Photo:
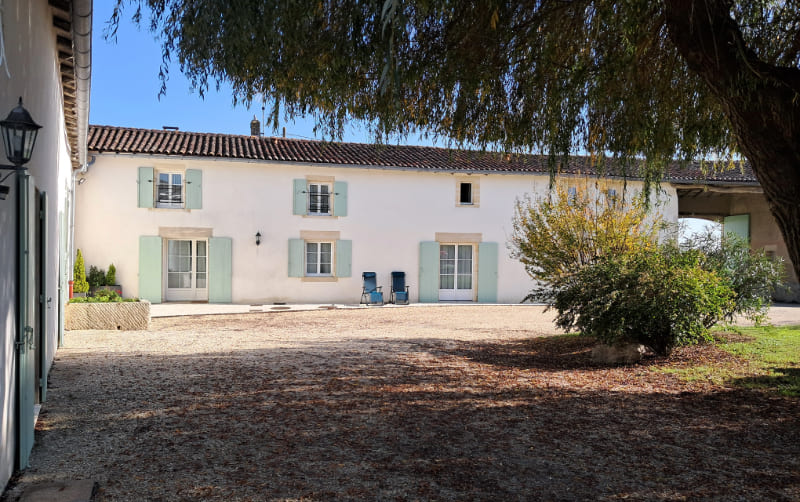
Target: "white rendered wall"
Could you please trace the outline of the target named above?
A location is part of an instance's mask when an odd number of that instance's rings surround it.
[[[391,270],[405,271],[412,303],[418,300],[419,246],[421,241],[435,241],[437,232],[482,234],[482,241],[499,243],[498,302],[517,303],[530,291],[532,283],[519,262],[510,258],[506,244],[512,230],[512,220],[516,198],[533,191],[546,193],[548,176],[483,174],[468,176],[479,183],[479,207],[456,207],[456,184],[464,175],[369,168],[313,165],[297,163],[272,163],[202,159],[170,159],[161,157],[100,154],[87,175],[87,182],[76,187],[75,246],[81,249],[87,264],[106,269],[113,261],[125,296],[138,296],[138,240],[140,235],[159,235],[159,227],[187,227],[212,228],[213,236],[233,238],[233,303],[359,303],[362,271],[377,271],[379,283],[388,297]],[[341,239],[352,240],[352,276],[332,282],[310,282],[288,276],[288,240],[300,237],[301,231],[338,231]],[[138,166],[151,166],[157,169],[203,169],[203,207],[199,210],[137,208]],[[324,175],[348,183],[347,217],[305,217],[292,214],[293,179]],[[663,210],[670,221],[677,221],[677,205],[674,190],[667,188],[674,201]],[[254,244],[256,231],[262,234],[261,246]],[[629,190],[638,184],[629,182]]]
[[[58,313],[58,274],[60,218],[59,213],[65,205],[66,189],[70,182],[71,171],[63,115],[63,103],[56,49],[55,33],[52,24],[52,11],[46,0],[5,0],[2,6],[3,23],[2,27],[6,59],[0,67],[0,118],[4,118],[22,96],[25,107],[36,122],[43,126],[39,132],[31,161],[27,165],[39,190],[47,192],[49,197],[48,245],[47,268],[48,286],[45,295],[50,298],[46,331],[46,366],[43,374],[47,374],[56,349]],[[2,372],[0,379],[0,487],[4,487],[12,473],[16,443],[14,423],[15,419],[15,351],[17,289],[16,238],[0,238],[0,368]],[[13,175],[2,184],[12,187],[8,199],[0,202],[0,236],[15,236],[17,212],[16,184]],[[8,164],[3,150],[1,163]],[[10,79],[6,73],[6,67],[10,73]]]

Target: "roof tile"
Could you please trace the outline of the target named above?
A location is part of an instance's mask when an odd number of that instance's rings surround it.
[[[391,167],[429,171],[548,174],[548,157],[539,155],[506,154],[417,146],[408,146],[329,142],[271,137],[244,136],[164,130],[153,130],[106,126],[90,126],[88,138],[88,150],[97,153],[120,153],[231,158],[270,161],[285,161],[342,165]],[[676,163],[669,167],[665,180],[677,183],[757,184],[757,179],[748,164],[742,162],[733,169],[715,171],[694,163],[683,166]],[[597,171],[591,158],[584,156],[571,156],[567,166],[561,166],[560,172],[570,174],[593,174]],[[622,174],[622,170],[607,169],[609,173]]]

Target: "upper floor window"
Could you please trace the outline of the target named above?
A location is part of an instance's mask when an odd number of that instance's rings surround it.
[[[161,208],[195,210],[203,208],[202,169],[187,169],[167,167],[160,169],[152,167],[139,167],[137,182],[137,205],[141,208]]]
[[[308,214],[313,215],[331,215],[331,185],[326,183],[308,183]]]
[[[612,207],[616,205],[619,200],[616,189],[611,188],[606,190],[605,194],[607,205]]]
[[[569,187],[567,192],[568,196],[568,205],[570,206],[574,206],[577,204],[578,200],[578,191],[577,187]]]
[[[333,176],[322,176],[317,175],[293,180],[292,214],[296,215],[316,217],[340,217],[347,216],[348,187],[347,182],[335,180]]]
[[[159,172],[156,190],[157,194],[157,207],[164,207],[169,208],[182,207],[184,200],[183,188],[184,186],[182,173]]]
[[[456,191],[455,198],[457,207],[479,207],[479,191],[480,187],[479,178],[475,176],[456,177]]]
[[[461,181],[459,189],[459,204],[472,204],[472,183],[462,182]]]

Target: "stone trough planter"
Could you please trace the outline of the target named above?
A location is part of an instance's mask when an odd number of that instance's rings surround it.
[[[145,330],[149,328],[150,318],[150,302],[144,300],[136,302],[83,303],[67,303],[65,311],[65,329],[70,330]]]

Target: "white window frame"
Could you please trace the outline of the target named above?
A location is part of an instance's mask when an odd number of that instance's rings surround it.
[[[326,240],[316,241],[312,241],[306,240],[304,246],[304,275],[307,277],[335,277],[335,242]],[[330,261],[328,263],[330,272],[320,272],[323,264],[322,259],[322,245],[327,243],[330,247]],[[316,271],[312,272],[309,272],[309,245],[316,245],[317,247],[314,253],[316,256]]]
[[[178,208],[177,209],[185,207],[186,199],[186,176],[185,172],[177,170],[156,170],[155,175],[155,207],[158,208]],[[167,175],[170,182],[168,184],[170,196],[171,195],[175,187],[180,186],[180,198],[179,202],[161,202],[160,197],[161,175]],[[173,176],[180,176],[180,185],[173,183],[172,184]]]
[[[327,182],[311,181],[307,183],[307,214],[313,216],[328,216],[332,215],[334,189],[333,191],[333,182]],[[314,197],[324,198],[323,197],[327,196],[327,212],[317,210],[315,211]],[[327,194],[321,191],[322,187],[327,187]],[[318,191],[314,192],[311,187],[317,187]],[[321,202],[316,205],[323,206]]]

